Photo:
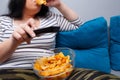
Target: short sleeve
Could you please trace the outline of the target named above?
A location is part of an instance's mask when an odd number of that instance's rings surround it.
[[[6,38],[8,37],[4,35],[8,35],[9,34],[4,32],[7,30],[11,30],[12,29],[11,25],[12,27],[11,22],[11,18],[10,18],[6,16],[0,16],[0,42],[1,42]]]
[[[52,15],[56,20],[59,26],[60,26],[60,30],[63,31],[67,31],[77,29],[82,23],[82,21],[80,17],[79,17],[75,20],[71,21],[67,20],[64,16],[60,14],[52,13]]]
[[[2,24],[2,20],[0,16],[0,44],[2,41],[2,37],[3,31],[2,26],[1,22]]]

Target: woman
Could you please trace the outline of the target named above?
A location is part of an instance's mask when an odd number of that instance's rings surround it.
[[[37,5],[35,0],[10,0],[9,5],[9,14],[8,14],[5,16],[1,16],[0,19],[0,64],[0,68],[7,68],[24,67],[31,68],[31,64],[36,57],[41,56],[48,56],[49,54],[41,52],[41,51],[45,50],[49,50],[53,48],[55,48],[55,39],[56,33],[51,33],[41,34],[38,38],[33,31],[33,30],[39,28],[44,28],[52,26],[58,26],[60,27],[60,31],[66,31],[76,29],[80,26],[81,22],[80,19],[76,13],[69,8],[60,0],[48,0],[47,4],[45,5]],[[53,13],[49,10],[49,7],[54,7],[58,9],[62,14],[63,15],[60,15]],[[28,34],[32,37],[30,38],[29,36],[28,38]]]
[[[31,64],[33,60],[34,59],[38,56],[46,56],[50,54],[45,53],[41,53],[42,50],[47,51],[50,49],[55,48],[55,39],[56,33],[51,33],[41,34],[38,38],[33,31],[33,30],[39,28],[43,28],[53,26],[60,26],[60,31],[65,31],[72,30],[78,28],[79,25],[80,27],[81,22],[78,16],[69,8],[63,3],[62,4],[61,0],[48,0],[48,1],[47,5],[43,5],[39,6],[37,5],[35,0],[8,0],[10,1],[9,6],[9,11],[10,11],[8,15],[0,17],[0,64],[0,80],[39,80],[39,79],[34,73],[32,69],[31,71]],[[67,80],[92,80],[98,78],[96,77],[100,78],[100,74],[104,79],[109,79],[120,80],[112,75],[110,75],[96,71],[92,70],[82,69],[76,69],[71,75]],[[48,6],[51,6],[56,8],[64,15],[58,15],[51,12],[49,10]],[[23,67],[28,69],[15,69],[16,67],[20,68]],[[28,33],[31,37],[30,39],[27,35]],[[3,68],[7,68],[8,69],[3,69]]]

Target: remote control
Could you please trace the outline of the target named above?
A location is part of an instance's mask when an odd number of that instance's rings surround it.
[[[42,33],[52,33],[59,32],[60,27],[58,26],[52,26],[50,27],[39,29],[34,30],[34,31],[36,35],[37,36],[38,36]],[[32,37],[29,35],[28,33],[28,37]]]

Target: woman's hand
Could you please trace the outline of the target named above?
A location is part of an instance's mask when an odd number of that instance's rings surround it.
[[[36,36],[34,32],[33,31],[35,28],[34,19],[30,19],[24,24],[22,24],[15,29],[12,35],[13,38],[17,40],[18,44],[22,43],[23,42],[27,42],[29,44],[32,38]],[[29,34],[31,37],[31,38],[28,36]]]
[[[10,59],[10,57],[12,54],[21,43],[24,42],[30,43],[30,41],[31,39],[36,36],[34,32],[33,31],[35,28],[36,27],[34,22],[36,21],[33,19],[29,19],[25,24],[21,24],[21,25],[16,27],[11,37],[8,39],[0,43],[0,63],[1,63],[5,62],[9,57]],[[29,34],[32,38],[30,38],[29,38],[27,34]]]
[[[60,6],[61,2],[60,0],[47,0],[47,5],[46,3],[47,6],[56,7]]]

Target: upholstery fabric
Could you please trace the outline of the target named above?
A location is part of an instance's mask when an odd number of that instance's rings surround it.
[[[118,77],[114,75],[102,72],[95,70],[88,69],[80,68],[76,68],[73,72],[68,78],[68,79],[65,80],[120,80],[120,77]]]
[[[114,70],[120,70],[120,15],[116,16],[112,16],[110,19],[110,54],[111,64],[111,68]]]
[[[66,80],[120,80],[120,78],[114,75],[105,73],[99,71],[88,69],[81,68],[77,68],[75,69],[74,69],[72,73]],[[36,75],[32,69],[1,69],[0,72],[0,80],[44,80],[42,79]]]
[[[57,36],[56,47],[68,47],[74,50],[75,50],[75,56],[76,54],[75,61],[75,67],[82,68],[86,68],[93,69],[109,73],[110,71],[110,63],[108,51],[108,36],[107,29],[108,31],[107,24],[107,23],[105,19],[103,18],[105,17],[99,17],[97,18],[96,18],[92,20],[90,20],[86,22],[78,28],[78,29],[66,32],[59,32]]]

